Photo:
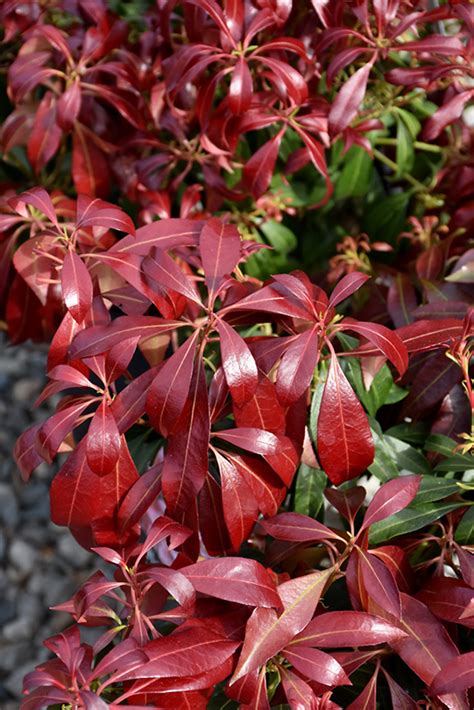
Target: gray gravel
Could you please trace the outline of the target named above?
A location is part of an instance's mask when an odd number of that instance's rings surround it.
[[[22,481],[14,464],[12,451],[16,438],[28,426],[37,421],[43,421],[51,410],[51,404],[33,410],[32,404],[45,382],[46,351],[44,347],[29,344],[7,348],[4,340],[0,339],[0,639],[0,710],[19,710],[23,675],[50,656],[41,643],[44,639],[58,632],[70,623],[69,615],[49,611],[48,607],[67,600],[93,570],[95,562],[92,556],[80,547],[65,529],[53,525],[49,520],[49,483],[56,469],[42,464],[26,486]]]

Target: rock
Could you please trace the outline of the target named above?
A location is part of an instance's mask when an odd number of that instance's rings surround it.
[[[20,539],[15,539],[10,546],[8,554],[9,559],[13,566],[21,573],[28,574],[33,571],[37,558],[37,551],[29,544]]]
[[[16,605],[12,600],[2,600],[0,603],[0,629],[7,623],[11,621],[15,616],[17,612]]]
[[[2,634],[5,640],[10,641],[14,641],[31,640],[35,629],[35,624],[31,618],[23,617],[14,620],[4,625]]]
[[[29,672],[33,670],[33,664],[30,662],[22,665],[15,670],[4,683],[5,688],[15,697],[19,698],[22,696],[23,680],[24,676]]]
[[[15,528],[18,522],[18,504],[11,486],[6,483],[0,483],[0,524],[4,525],[6,528],[13,529]]]
[[[42,386],[42,380],[38,378],[22,378],[17,381],[13,387],[12,392],[13,399],[18,402],[28,406],[29,409],[32,405]]]
[[[58,554],[66,561],[74,567],[79,569],[85,567],[90,561],[92,556],[89,552],[80,546],[70,534],[66,534],[61,536],[58,542],[57,549]]]

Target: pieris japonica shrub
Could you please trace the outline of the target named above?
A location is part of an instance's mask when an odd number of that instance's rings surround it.
[[[320,710],[334,708],[472,708],[474,583],[472,492],[474,395],[470,369],[474,331],[474,167],[469,112],[472,99],[474,7],[470,2],[231,0],[103,1],[99,0],[5,1],[0,9],[3,25],[0,57],[5,70],[0,203],[0,282],[2,324],[13,344],[27,339],[50,342],[45,387],[36,404],[55,396],[55,414],[22,433],[14,453],[25,484],[40,463],[60,460],[51,488],[51,518],[108,564],[57,608],[70,614],[71,626],[44,643],[54,656],[25,677],[23,709],[132,707]],[[97,628],[94,646],[80,640],[84,626]]]

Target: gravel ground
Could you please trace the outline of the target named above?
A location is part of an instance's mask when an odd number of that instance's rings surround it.
[[[46,349],[30,344],[7,348],[5,341],[0,338],[0,642],[0,710],[19,710],[23,675],[48,657],[50,653],[42,645],[43,640],[59,631],[70,623],[70,618],[65,614],[49,611],[49,607],[67,600],[92,571],[94,562],[92,556],[78,545],[67,531],[52,524],[49,520],[49,484],[55,469],[45,464],[40,466],[27,485],[22,482],[13,460],[12,451],[16,438],[31,423],[44,420],[51,408],[47,405],[33,410],[32,404],[45,383]]]

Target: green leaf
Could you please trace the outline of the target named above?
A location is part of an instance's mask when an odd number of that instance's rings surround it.
[[[344,199],[351,197],[361,197],[367,194],[371,181],[373,170],[373,162],[371,158],[365,150],[359,146],[352,146],[345,157],[343,168],[336,182],[334,195],[337,200]]]
[[[422,446],[425,442],[426,438],[429,433],[429,426],[423,422],[418,422],[414,423],[403,423],[392,426],[386,432],[386,434],[416,446]]]
[[[414,155],[413,138],[405,123],[397,117],[397,134],[396,157],[396,161],[398,168],[398,175],[410,172],[413,166],[414,160]]]
[[[421,129],[421,124],[417,117],[412,113],[402,108],[397,107],[394,110],[396,113],[397,120],[401,120],[406,127],[412,139],[415,140],[417,137]]]
[[[376,545],[398,536],[416,531],[434,522],[446,514],[466,504],[462,502],[451,503],[428,503],[421,506],[411,508],[407,508],[386,519],[373,524],[370,529],[369,534],[369,544]]]
[[[380,240],[388,242],[393,242],[405,226],[407,206],[410,196],[408,192],[402,192],[390,195],[382,199],[377,199],[365,209],[363,221],[363,231],[366,231],[373,240]]]
[[[435,466],[435,472],[459,472],[464,473],[469,470],[474,470],[474,458],[469,455],[457,454],[445,459]]]
[[[293,232],[286,226],[274,220],[270,220],[260,225],[260,229],[263,233],[271,246],[279,253],[285,255],[294,250],[297,246],[297,239]]]
[[[371,428],[375,446],[375,455],[374,460],[368,468],[369,471],[378,478],[382,483],[399,476],[399,470],[396,463],[396,459],[393,450],[385,441],[385,436],[374,427]]]
[[[474,507],[470,507],[463,516],[457,527],[454,537],[455,537],[456,542],[463,545],[474,544]]]
[[[430,465],[424,456],[417,450],[407,443],[395,438],[391,436],[385,435],[385,441],[393,453],[395,459],[399,468],[410,472],[414,474],[425,475],[431,475],[431,470]]]
[[[317,425],[322,397],[327,376],[327,365],[322,361],[319,366],[319,371],[317,380],[311,402],[309,426],[309,432],[311,439],[316,447],[317,435]]]
[[[460,491],[459,487],[455,481],[444,478],[437,478],[434,476],[423,476],[421,480],[419,489],[413,503],[415,505],[423,504],[443,499]]]
[[[430,434],[427,438],[424,447],[426,451],[437,453],[450,458],[453,454],[453,451],[457,444],[452,438],[439,434]]]
[[[312,518],[316,518],[324,502],[323,492],[327,484],[327,475],[321,470],[312,468],[303,463],[299,467],[297,474],[295,490],[294,511],[300,513],[305,514]]]

